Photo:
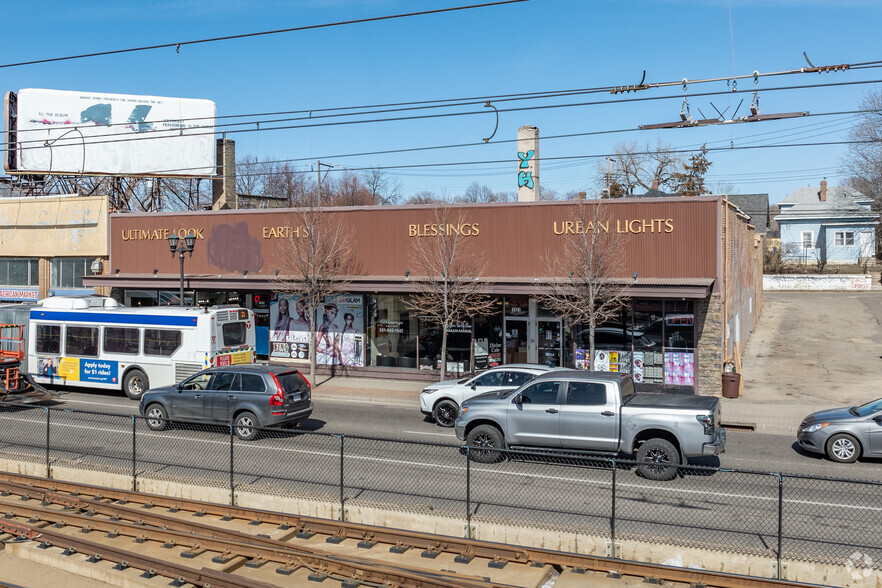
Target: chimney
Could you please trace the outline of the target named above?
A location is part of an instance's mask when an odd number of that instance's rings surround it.
[[[539,200],[540,189],[539,184],[539,128],[529,125],[524,125],[518,129],[518,202],[533,201]]]
[[[216,178],[212,180],[212,193],[213,199],[212,210],[238,209],[238,198],[235,186],[236,177],[235,170],[235,144],[233,140],[223,138],[217,140],[216,156],[217,166]]]
[[[826,201],[827,193],[827,183],[826,179],[825,179],[821,181],[820,186],[820,199],[821,203]]]

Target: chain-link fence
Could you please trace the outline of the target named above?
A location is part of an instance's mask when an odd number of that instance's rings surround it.
[[[265,494],[283,501],[305,500],[332,506],[340,514],[348,507],[376,508],[514,527],[535,528],[599,537],[614,543],[624,539],[790,560],[882,569],[882,548],[876,539],[882,520],[879,498],[882,483],[878,482],[679,465],[672,480],[656,481],[640,474],[641,462],[604,456],[585,456],[552,451],[479,450],[455,445],[323,433],[299,429],[259,429],[255,438],[245,441],[235,427],[0,403],[0,458],[43,465],[51,478],[60,467],[94,471],[99,485],[101,472],[130,475],[135,489],[143,479],[195,484],[228,490],[232,504],[243,493]]]

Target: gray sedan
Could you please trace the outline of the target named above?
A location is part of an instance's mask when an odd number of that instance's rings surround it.
[[[798,444],[808,452],[826,454],[831,460],[842,463],[852,463],[859,457],[882,457],[882,398],[858,406],[838,408],[814,413],[805,418],[797,430]]]

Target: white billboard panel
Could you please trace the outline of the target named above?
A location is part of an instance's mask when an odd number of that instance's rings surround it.
[[[35,89],[21,89],[18,94],[16,115],[11,122],[7,112],[7,128],[17,132],[17,168],[6,170],[12,173],[78,174],[168,176],[201,176],[214,175],[216,168],[215,126],[216,107],[214,102],[206,100]]]

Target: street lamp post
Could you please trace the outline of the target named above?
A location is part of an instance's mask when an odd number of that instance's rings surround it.
[[[173,258],[176,252],[179,254],[180,264],[180,294],[179,298],[180,306],[184,307],[184,257],[185,251],[191,257],[193,252],[196,240],[196,234],[191,232],[182,239],[177,234],[171,234],[168,238],[169,246]]]

